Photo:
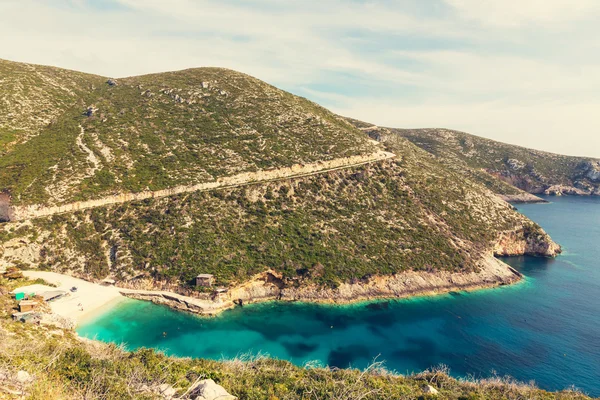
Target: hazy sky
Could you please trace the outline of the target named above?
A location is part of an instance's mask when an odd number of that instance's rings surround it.
[[[315,101],[339,113],[385,126],[400,127],[443,127],[461,130],[498,140],[566,154],[600,156],[600,0],[590,0],[290,0],[0,0],[0,58],[52,65],[115,77],[201,66],[218,66],[236,69]]]

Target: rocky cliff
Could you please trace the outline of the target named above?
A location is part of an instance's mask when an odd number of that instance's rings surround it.
[[[296,301],[339,304],[378,299],[391,299],[440,294],[456,291],[467,291],[511,284],[516,282],[521,278],[521,274],[490,255],[478,263],[479,269],[470,273],[441,271],[434,272],[414,271],[407,271],[387,276],[378,276],[355,282],[342,283],[337,289],[316,285],[308,281],[287,280],[277,271],[269,270],[257,275],[247,282],[229,289],[222,294],[208,294],[191,297],[163,291],[122,289],[121,293],[128,297],[165,305],[178,310],[204,315],[214,315],[237,305],[268,301]]]
[[[523,227],[515,230],[502,233],[494,247],[494,254],[497,256],[517,256],[524,255],[550,257],[554,257],[562,252],[561,247],[553,241],[545,231],[538,227],[526,225]]]

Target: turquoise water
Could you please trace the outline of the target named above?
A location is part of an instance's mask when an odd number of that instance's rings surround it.
[[[551,390],[562,389],[573,385],[594,396],[600,396],[600,198],[551,198],[552,204],[518,206],[519,210],[543,226],[565,248],[565,254],[555,260],[522,257],[505,259],[526,276],[525,281],[513,286],[468,293],[395,301],[384,301],[348,306],[323,306],[307,304],[269,303],[248,306],[229,311],[216,318],[200,318],[146,302],[127,300],[109,312],[88,321],[77,329],[80,335],[111,342],[125,343],[128,348],[153,347],[174,355],[222,359],[249,353],[264,353],[300,364],[313,360],[335,367],[364,367],[375,358],[385,360],[387,368],[402,373],[417,371],[441,364],[449,366],[453,375],[485,377],[495,374],[508,375],[523,381],[534,380],[540,387]]]

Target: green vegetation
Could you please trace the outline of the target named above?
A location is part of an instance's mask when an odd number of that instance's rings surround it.
[[[0,59],[0,96],[4,99],[0,104],[0,156],[4,156],[14,150],[16,145],[24,143],[41,133],[47,126],[61,116],[64,112],[70,108],[86,93],[96,86],[103,82],[102,78],[92,75],[51,67],[12,62]]]
[[[504,203],[491,197],[486,190],[478,185],[460,180],[456,174],[445,170],[436,161],[403,140],[389,148],[399,155],[398,159],[296,179],[209,192],[199,192],[146,201],[134,202],[34,220],[26,224],[6,224],[5,240],[23,238],[26,245],[38,249],[39,257],[35,262],[42,268],[73,271],[85,277],[103,278],[111,273],[121,280],[144,276],[186,287],[198,273],[213,273],[221,286],[240,283],[269,268],[279,271],[291,283],[299,284],[308,281],[331,287],[376,275],[385,275],[407,270],[473,270],[480,259],[490,251],[501,232],[523,226],[526,220]]]
[[[385,141],[386,149],[398,155],[395,160],[295,179],[209,192],[200,192],[105,207],[1,226],[0,233],[0,258],[8,264],[64,271],[95,279],[111,275],[124,282],[144,276],[184,290],[198,273],[214,273],[220,286],[246,282],[251,276],[269,269],[280,272],[289,283],[313,282],[328,287],[412,269],[470,271],[489,253],[502,232],[521,228],[527,220],[491,194],[488,190],[442,164],[398,135],[392,134]],[[360,129],[315,104],[240,73],[213,67],[112,80],[53,68],[0,62],[9,77],[19,80],[24,88],[34,82],[48,86],[48,108],[56,108],[56,115],[48,125],[38,124],[37,134],[22,138],[0,160],[0,188],[11,193],[13,204],[55,204],[118,193],[160,189],[207,181],[226,175],[330,159],[374,151],[374,146]],[[12,97],[28,94],[10,87]],[[23,111],[21,120],[30,121],[34,116]],[[54,88],[68,98],[52,95]],[[352,121],[364,130],[369,124]],[[495,184],[501,181],[481,172]]]
[[[55,204],[96,198],[117,192],[134,192],[163,189],[179,185],[212,181],[219,177],[250,171],[275,168],[372,152],[373,147],[362,133],[320,106],[280,90],[247,75],[224,69],[204,68],[121,79],[111,84],[105,78],[52,68],[0,61],[0,70],[4,71],[4,81],[17,81],[24,90],[16,91],[15,84],[0,86],[0,94],[8,95],[10,105],[25,98],[29,107],[0,110],[1,115],[15,114],[19,117],[0,121],[0,143],[14,140],[16,132],[29,132],[14,142],[0,159],[0,190],[11,192],[13,204]],[[43,90],[43,95],[34,96],[27,89],[36,84]],[[38,119],[40,108],[47,109],[53,118]],[[70,76],[79,86],[73,91],[74,83],[66,79]]]

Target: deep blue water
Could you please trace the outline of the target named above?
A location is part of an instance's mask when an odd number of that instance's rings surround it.
[[[552,204],[518,206],[519,210],[541,225],[563,246],[565,253],[555,260],[528,257],[504,259],[526,275],[526,280],[512,286],[475,292],[404,300],[384,301],[347,306],[326,306],[306,304],[272,303],[252,305],[226,312],[219,317],[208,319],[177,312],[146,302],[129,300],[77,328],[80,335],[112,342],[126,343],[128,348],[153,347],[174,355],[221,359],[248,353],[264,353],[300,364],[313,360],[335,367],[364,367],[376,357],[385,361],[387,368],[402,373],[418,371],[441,364],[449,366],[453,375],[484,377],[494,374],[508,375],[522,381],[534,380],[541,388],[555,390],[575,386],[594,396],[600,396],[600,198],[563,197],[550,199]]]

